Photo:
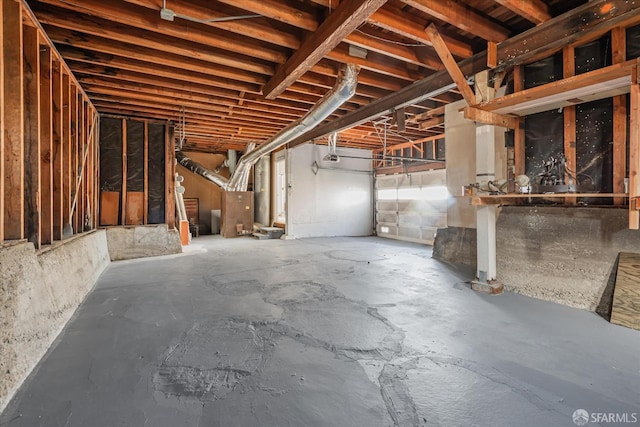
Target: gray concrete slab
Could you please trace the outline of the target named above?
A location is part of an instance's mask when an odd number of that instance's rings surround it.
[[[188,253],[167,257],[117,262],[109,267],[56,342],[0,418],[1,426],[392,426],[574,426],[572,415],[580,407],[601,420],[588,425],[630,425],[620,421],[640,420],[640,332],[612,325],[593,313],[508,293],[496,297],[472,292],[467,284],[473,274],[432,259],[430,247],[374,238],[330,238],[294,240],[223,239],[209,236],[196,239]],[[603,422],[599,413],[615,413],[619,422]]]

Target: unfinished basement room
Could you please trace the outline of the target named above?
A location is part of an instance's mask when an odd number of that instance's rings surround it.
[[[358,426],[512,427],[615,426],[640,425],[640,0],[0,0],[0,427]]]

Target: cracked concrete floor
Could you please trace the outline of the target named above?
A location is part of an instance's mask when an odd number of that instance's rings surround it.
[[[0,417],[1,426],[170,426],[573,426],[572,413],[580,407],[590,412],[640,413],[640,332],[609,324],[595,314],[508,293],[494,297],[472,292],[466,284],[472,273],[431,259],[431,248],[376,238],[326,238],[286,241],[275,240],[227,239],[212,236],[197,238],[187,255],[112,263],[48,353]]]

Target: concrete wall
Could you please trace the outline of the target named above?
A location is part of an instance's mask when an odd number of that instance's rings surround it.
[[[184,198],[199,198],[199,221],[201,234],[209,234],[211,231],[211,210],[217,209],[221,209],[221,189],[202,177],[191,172],[187,169],[178,164],[176,169],[178,173],[184,177],[183,185],[185,188]],[[222,164],[226,158],[224,155],[192,152],[185,152],[187,156],[209,169],[213,170]],[[224,176],[229,176],[228,169],[225,167],[220,169],[220,174]]]
[[[182,248],[179,234],[176,229],[169,230],[166,224],[152,225],[117,227],[111,227],[106,230],[109,255],[112,261],[173,254],[182,252]]]
[[[519,207],[503,207],[497,223],[497,278],[504,284],[506,289],[533,297],[594,311],[604,315],[609,314],[617,256],[619,252],[640,252],[640,231],[628,229],[628,211],[624,209],[607,208]]]
[[[57,242],[52,248],[36,253],[32,243],[20,243],[0,249],[0,413],[24,380],[42,357],[109,262],[105,230],[100,230],[75,237],[63,242]]]
[[[468,105],[462,100],[457,102],[449,104],[445,107],[445,126],[446,140],[445,144],[446,168],[446,177],[448,190],[452,197],[447,214],[447,224],[451,227],[476,228],[475,208],[470,203],[470,198],[461,196],[462,187],[476,181],[476,143],[476,127],[474,122],[465,119],[462,112],[457,111]]]
[[[360,173],[355,171],[372,171],[371,150],[347,149],[338,149],[338,155],[364,157],[368,159],[357,159],[342,157],[339,163],[332,163],[321,161],[328,151],[326,145],[307,144],[288,150],[287,168],[289,187],[287,197],[287,236],[293,238],[339,236],[365,236],[373,234],[373,215],[372,194],[373,176],[369,173]],[[315,160],[321,168],[331,168],[335,170],[320,169],[315,175],[311,168]]]
[[[436,235],[432,254],[433,258],[458,264],[470,266],[475,269],[477,265],[477,233],[475,228],[455,227],[450,227],[438,229]]]

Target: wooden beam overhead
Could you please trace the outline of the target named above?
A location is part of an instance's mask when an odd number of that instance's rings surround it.
[[[332,14],[321,24],[313,35],[306,40],[286,62],[277,69],[272,79],[267,82],[263,89],[264,96],[269,99],[275,98],[318,62],[330,51],[334,48],[349,34],[369,18],[369,16],[384,4],[387,0],[344,0]]]
[[[562,15],[553,18],[527,31],[513,37],[498,44],[497,49],[497,57],[498,69],[504,69],[518,64],[532,62],[541,59],[561,50],[564,46],[598,38],[606,33],[616,26],[627,26],[640,22],[640,2],[635,2],[619,0],[593,0]]]
[[[516,129],[518,121],[517,117],[508,116],[490,112],[473,107],[464,107],[464,115],[465,119],[472,120],[479,123],[502,127],[510,129]]]
[[[496,42],[500,42],[507,39],[510,35],[510,31],[499,24],[488,19],[478,14],[469,7],[457,2],[453,0],[401,0],[405,3],[425,13],[484,39],[488,41]]]
[[[496,2],[528,20],[536,25],[545,22],[551,18],[547,4],[540,0],[493,0]]]
[[[467,82],[466,78],[459,67],[434,24],[430,24],[425,30],[441,60],[452,79],[455,82],[463,97],[469,105],[473,105],[476,103],[475,98],[475,94]]]
[[[379,27],[428,46],[432,46],[431,40],[425,35],[424,30],[425,26],[424,21],[416,17],[397,8],[392,8],[385,6],[370,16],[369,21]],[[467,58],[473,55],[473,51],[470,45],[453,38],[442,35],[445,43],[453,55],[462,58]]]

